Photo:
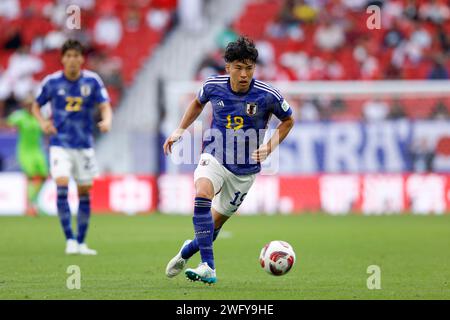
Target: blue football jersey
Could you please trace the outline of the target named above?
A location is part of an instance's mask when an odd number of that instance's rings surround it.
[[[73,81],[66,78],[62,70],[47,76],[42,82],[36,98],[37,102],[41,107],[50,101],[51,106],[53,123],[58,132],[57,134],[50,137],[50,145],[76,149],[89,148],[93,147],[93,132],[95,124],[94,119],[95,107],[97,104],[109,101],[108,94],[100,77],[94,72],[86,70],[82,70],[81,75],[77,80]]]
[[[292,111],[288,103],[277,90],[264,82],[252,79],[248,92],[242,93],[234,92],[231,88],[229,75],[209,77],[204,83],[198,94],[197,98],[202,105],[211,102],[212,108],[212,119],[211,128],[204,135],[202,152],[211,154],[230,171],[237,175],[245,175],[257,173],[261,170],[261,165],[250,158],[253,152],[257,149],[263,141],[268,122],[272,114],[281,120],[290,116]]]

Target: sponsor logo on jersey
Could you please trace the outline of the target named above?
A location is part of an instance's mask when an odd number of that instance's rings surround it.
[[[65,89],[64,88],[60,88],[57,93],[58,95],[63,96],[66,94],[65,91]]]
[[[220,107],[224,107],[224,102],[221,100],[216,104]]]
[[[199,164],[202,166],[207,166],[209,164],[209,160],[207,159],[202,159]]]

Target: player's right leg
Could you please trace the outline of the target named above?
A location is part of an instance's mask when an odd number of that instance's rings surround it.
[[[193,220],[195,239],[191,242],[185,242],[180,251],[169,263],[166,269],[166,275],[172,277],[178,274],[182,271],[188,259],[199,249],[202,261],[206,264],[210,270],[215,270],[214,261],[213,249],[214,223],[211,212],[211,203],[214,196],[220,189],[223,182],[223,171],[222,167],[213,156],[206,154],[202,154],[199,164],[194,173],[194,179],[196,191],[196,196],[194,202],[194,213]],[[195,251],[188,249],[196,247]]]
[[[55,180],[57,187],[57,207],[58,215],[66,240],[66,254],[78,254],[79,250],[77,241],[76,241],[72,230],[71,221],[71,214],[68,199],[68,192],[69,178],[71,173],[72,165],[70,155],[64,148],[53,146],[50,149],[50,170],[52,178]]]
[[[199,245],[197,239],[192,240],[188,239],[182,245],[179,251],[169,262],[166,268],[166,275],[170,278],[177,276],[184,268],[191,257],[199,251]],[[213,242],[215,241],[223,225],[229,217],[221,214],[217,212],[213,207],[211,211],[213,217],[214,225]]]
[[[195,181],[196,195],[194,205],[194,215],[192,220],[194,226],[195,240],[197,241],[202,263],[195,269],[187,269],[185,273],[189,279],[195,281],[200,280],[209,283],[215,283],[216,281],[215,265],[214,261],[213,244],[214,223],[212,218],[211,207],[212,200],[214,196],[214,189],[212,180],[202,176]]]

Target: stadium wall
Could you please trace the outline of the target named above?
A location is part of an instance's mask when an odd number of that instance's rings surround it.
[[[245,215],[264,214],[295,214],[323,212],[334,215],[359,214],[368,215],[391,214],[403,214],[434,215],[450,214],[450,174],[419,174],[406,173],[402,174],[336,174],[304,175],[258,176],[256,181],[239,210],[239,214]],[[94,214],[106,214],[113,213],[130,215],[154,213],[158,211],[167,214],[192,214],[194,188],[192,174],[166,174],[159,177],[127,175],[123,176],[106,176],[95,180],[92,195],[92,205]],[[0,215],[24,215],[26,210],[26,179],[21,173],[2,173],[0,177]],[[54,183],[48,179],[39,196],[39,207],[50,215],[56,215],[56,189]],[[73,215],[77,210],[78,201],[73,180],[69,187],[69,202]]]

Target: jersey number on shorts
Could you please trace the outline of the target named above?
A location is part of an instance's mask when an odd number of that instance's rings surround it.
[[[244,200],[244,199],[247,194],[248,193],[245,193],[241,195],[241,192],[239,191],[234,193],[235,195],[235,196],[232,202],[231,200],[230,203],[231,204],[238,207],[241,205]]]
[[[226,128],[229,129],[239,130],[240,129],[244,126],[244,121],[243,117],[239,116],[232,117],[234,121],[232,125],[231,116],[232,115],[227,115],[227,123]]]
[[[66,97],[66,105],[65,110],[71,112],[77,112],[81,110],[81,106],[83,102],[83,99],[80,97]]]

